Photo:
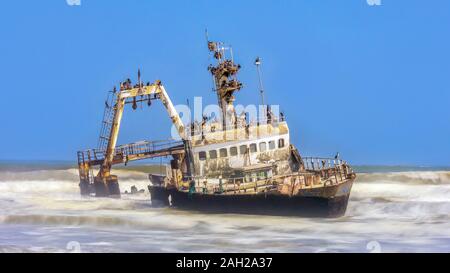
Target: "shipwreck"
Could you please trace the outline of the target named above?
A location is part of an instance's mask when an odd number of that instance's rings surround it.
[[[303,157],[291,142],[288,124],[284,113],[274,114],[269,106],[264,104],[262,83],[260,83],[263,114],[252,120],[244,113],[237,113],[234,102],[236,92],[243,88],[237,77],[241,66],[234,62],[231,48],[219,42],[207,41],[208,49],[216,62],[207,68],[212,76],[218,105],[221,113],[217,119],[206,118],[184,125],[161,81],[144,84],[138,71],[138,81],[134,85],[129,79],[120,83],[120,88],[114,88],[109,94],[106,103],[100,136],[97,148],[77,152],[80,181],[79,186],[82,195],[94,195],[98,197],[120,197],[121,193],[117,176],[112,174],[112,166],[155,157],[171,157],[164,174],[149,174],[150,184],[148,188],[151,198],[152,205],[219,213],[239,213],[304,216],[313,217],[338,217],[345,214],[351,189],[356,176],[349,164],[337,155],[331,158]],[[138,102],[150,104],[155,100],[161,101],[179,136],[179,140],[157,141],[144,141],[123,145],[117,145],[117,141],[124,108],[128,103],[136,110]],[[259,72],[260,58],[255,61]]]

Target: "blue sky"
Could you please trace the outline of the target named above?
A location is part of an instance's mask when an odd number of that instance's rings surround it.
[[[246,87],[237,95],[237,100],[245,104],[258,102],[257,79],[253,60],[257,55],[263,58],[263,74],[267,101],[272,104],[280,104],[290,124],[292,140],[304,155],[332,156],[338,150],[343,157],[356,164],[425,165],[450,165],[450,0],[382,0],[382,6],[369,6],[365,0],[339,1],[326,0],[318,1],[226,1],[227,5],[219,6],[217,1],[129,1],[81,0],[81,6],[68,6],[65,0],[31,1],[3,1],[0,22],[0,74],[2,98],[0,102],[1,133],[0,138],[0,160],[74,160],[77,150],[96,146],[106,92],[125,78],[134,77],[139,66],[146,81],[162,80],[175,104],[203,95],[206,102],[214,102],[215,94],[211,92],[211,78],[206,68],[210,61],[205,42],[204,29],[208,28],[211,39],[226,41],[233,46],[236,61],[243,66],[240,78]],[[164,139],[169,137],[170,122],[161,104],[156,102],[153,107],[125,114],[119,142],[124,143],[144,139]]]

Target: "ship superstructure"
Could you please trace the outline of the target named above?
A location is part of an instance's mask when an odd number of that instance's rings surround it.
[[[234,93],[242,88],[242,84],[237,79],[238,70],[242,67],[234,62],[232,58],[226,59],[226,53],[232,49],[218,42],[208,42],[208,48],[217,62],[216,66],[210,65],[209,70],[212,74],[216,94],[222,117],[214,121],[208,121],[208,116],[201,122],[191,124],[190,140],[192,144],[193,157],[195,169],[194,173],[195,180],[206,178],[209,182],[233,174],[237,169],[248,168],[254,165],[271,165],[275,173],[289,173],[297,171],[302,167],[301,158],[294,146],[290,145],[289,130],[286,120],[282,117],[275,116],[267,105],[262,105],[256,108],[264,110],[256,116],[251,117],[245,112],[238,113],[234,106],[235,97]]]

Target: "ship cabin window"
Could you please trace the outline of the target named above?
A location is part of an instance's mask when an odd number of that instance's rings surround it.
[[[285,146],[285,142],[283,138],[282,138],[278,140],[278,148],[283,148]]]
[[[247,145],[241,145],[240,148],[240,154],[242,155],[246,154],[247,150]]]
[[[216,159],[217,157],[217,151],[216,150],[213,150],[209,151],[209,158],[212,159]]]
[[[257,145],[255,143],[251,143],[253,144],[250,144],[250,152],[255,153],[253,152],[257,152]]]
[[[245,182],[255,182],[259,180],[262,180],[267,179],[273,177],[273,173],[271,169],[267,170],[263,170],[257,171],[256,170],[251,172],[245,173],[245,174],[244,178]]]
[[[244,181],[245,179],[245,182],[252,182],[251,175],[250,174],[246,174],[245,177]]]
[[[251,173],[247,173],[245,177],[245,182],[256,182],[257,180],[257,173],[253,172]]]
[[[274,150],[276,148],[275,145],[275,141],[269,141],[269,148],[270,150]]]
[[[237,156],[238,152],[237,147],[231,147],[230,150],[230,155],[233,156]]]
[[[258,180],[268,179],[268,175],[266,171],[256,171],[251,173],[246,176],[246,181],[249,182],[254,182]]]
[[[225,148],[223,148],[219,150],[220,157],[223,158],[228,156],[227,149]]]
[[[198,156],[199,154],[199,160],[203,161],[206,160],[206,152],[204,151],[200,152],[199,152]]]
[[[262,172],[258,172],[258,179],[266,179],[267,177],[267,175],[265,171],[260,171]]]
[[[259,148],[260,152],[265,152],[267,149],[267,144],[266,142],[263,142],[259,143]]]

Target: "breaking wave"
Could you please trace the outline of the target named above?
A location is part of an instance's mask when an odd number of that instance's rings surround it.
[[[114,171],[119,177],[120,186],[122,191],[128,190],[133,185],[146,190],[145,194],[129,196],[125,195],[121,199],[99,198],[87,198],[79,196],[78,181],[78,170],[73,168],[62,170],[0,171],[0,235],[2,229],[14,233],[20,226],[25,228],[19,237],[25,234],[46,234],[41,228],[64,229],[64,235],[68,227],[72,230],[85,229],[90,231],[78,233],[72,231],[73,236],[82,236],[92,231],[100,236],[111,236],[100,240],[107,242],[114,242],[117,236],[141,236],[142,244],[151,245],[157,251],[203,251],[206,245],[210,251],[247,251],[256,245],[260,248],[269,251],[297,251],[293,244],[307,240],[307,244],[319,247],[330,242],[357,241],[363,238],[387,238],[391,241],[414,236],[433,241],[450,237],[450,172],[442,171],[432,171],[373,173],[359,173],[352,189],[349,205],[345,216],[337,219],[311,219],[269,216],[233,215],[205,215],[200,213],[161,208],[152,208],[147,188],[149,181],[146,173],[137,171],[121,170]],[[18,251],[35,247],[28,245],[16,248],[15,241],[0,242],[0,251]],[[244,232],[253,235],[245,239],[235,237],[236,232]],[[139,243],[132,245],[123,243],[123,249],[134,251]],[[87,245],[101,249],[101,245],[91,242]],[[441,243],[440,248],[447,252],[450,248]],[[106,229],[111,235],[104,235]],[[149,234],[158,234],[158,238]],[[143,246],[142,251],[148,250]]]
[[[419,172],[403,172],[381,173],[362,173],[358,175],[357,181],[362,183],[373,182],[397,183],[423,185],[423,184],[430,185],[435,185],[450,184],[450,172],[444,171],[423,171]]]
[[[450,219],[450,172],[442,171],[422,171],[420,172],[402,172],[380,173],[370,173],[358,174],[351,196],[348,213],[356,217],[373,218],[397,217],[400,219],[427,219],[435,221],[442,221]]]
[[[63,170],[43,170],[23,171],[19,172],[9,171],[0,171],[0,182],[27,181],[46,181],[71,182],[78,181],[78,169],[74,168],[71,168]],[[136,180],[147,179],[147,174],[142,172],[137,171],[123,170],[115,170],[112,172],[116,174],[123,180],[128,180],[132,179]]]

